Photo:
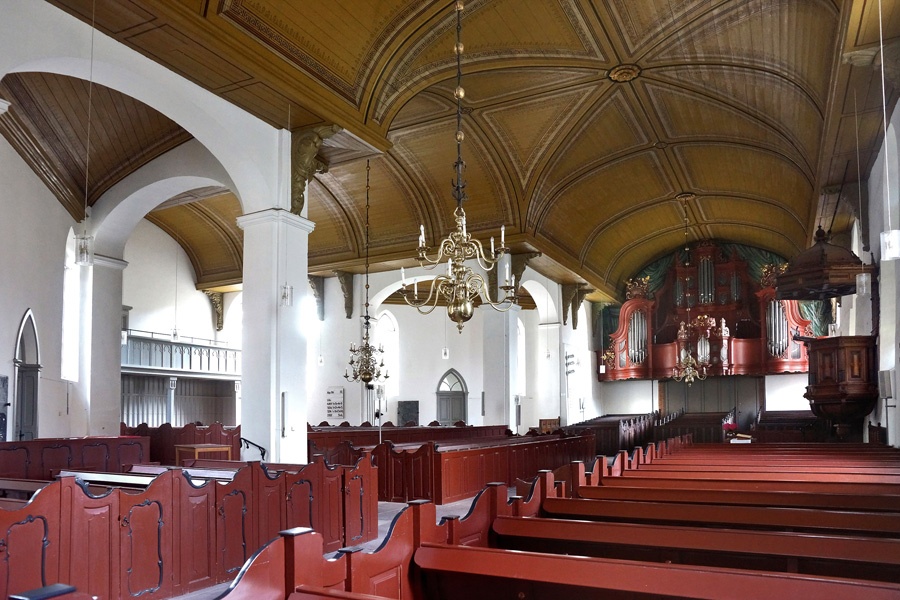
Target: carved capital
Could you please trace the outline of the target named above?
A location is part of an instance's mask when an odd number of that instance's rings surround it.
[[[291,142],[291,212],[300,216],[305,203],[304,199],[307,183],[315,174],[327,172],[327,164],[316,156],[324,140],[340,132],[342,128],[336,125],[329,125],[310,128],[293,132]]]
[[[884,44],[884,53],[882,57],[877,46],[844,53],[842,57],[842,62],[857,67],[871,67],[880,70],[882,62],[884,63],[884,74],[886,81],[896,88],[900,82],[900,41],[895,40]]]
[[[221,292],[217,292],[209,290],[203,290],[209,299],[213,308],[215,316],[215,327],[216,331],[222,331],[223,327],[223,320],[224,316],[223,311],[223,300],[224,294]]]
[[[308,276],[309,284],[316,302],[318,319],[324,322],[324,292],[325,290],[324,277],[320,276]]]
[[[511,256],[511,273],[515,278],[515,282],[521,282],[526,268],[530,260],[541,256],[541,252],[528,252],[526,253],[515,254]]]
[[[573,329],[577,329],[578,321],[578,312],[586,296],[594,291],[594,289],[588,287],[583,284],[581,284],[576,290],[573,298],[571,307],[572,311]]]
[[[353,274],[348,272],[340,271],[333,271],[338,278],[344,298],[344,303],[346,318],[351,320],[353,312],[354,297],[353,282]]]
[[[873,66],[875,63],[875,58],[879,51],[878,47],[872,47],[863,49],[851,51],[843,53],[841,58],[843,64],[848,64],[859,67]]]
[[[568,312],[575,295],[578,288],[578,284],[562,284],[561,287],[562,304],[563,312],[563,325],[566,325],[568,320]]]

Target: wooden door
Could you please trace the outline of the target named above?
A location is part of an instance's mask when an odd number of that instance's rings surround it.
[[[38,382],[40,367],[36,365],[28,365],[24,364],[17,367],[16,384],[16,439],[20,441],[31,440],[37,438],[37,404]]]
[[[466,421],[466,393],[454,391],[452,392],[441,391],[437,393],[437,420],[443,425],[451,425],[458,421]]]

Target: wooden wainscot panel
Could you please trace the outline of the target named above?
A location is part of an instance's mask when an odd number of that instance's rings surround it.
[[[115,488],[100,496],[93,496],[87,490],[87,486],[74,476],[60,478],[61,491],[60,580],[92,595],[107,599],[120,598],[119,577],[121,560],[119,540],[119,494]]]
[[[29,477],[29,471],[31,463],[31,454],[30,450],[26,445],[11,443],[0,445],[0,477],[9,478],[25,479]]]
[[[117,441],[116,448],[116,464],[112,466],[113,470],[121,473],[126,465],[146,463],[150,454],[149,447],[149,438],[144,437],[138,438],[124,438]]]
[[[246,467],[238,471],[230,482],[212,481],[208,484],[214,487],[216,499],[216,572],[218,581],[228,581],[234,578],[236,574],[255,548],[249,548],[249,543],[255,539],[253,528],[253,504],[252,481],[250,469]]]
[[[43,479],[52,479],[55,471],[63,469],[69,469],[73,467],[72,452],[72,444],[68,442],[54,443],[39,446],[40,457],[42,466],[36,478]]]
[[[37,588],[60,581],[59,565],[60,553],[60,482],[53,482],[37,492],[29,503],[16,510],[0,509],[0,593],[4,599],[10,595]]]
[[[172,596],[174,566],[173,555],[173,521],[172,508],[173,484],[177,471],[165,471],[156,477],[143,493],[129,493],[119,489],[119,507],[121,562],[120,572],[121,586],[121,597],[167,598]]]
[[[80,468],[87,470],[100,471],[107,472],[110,468],[110,450],[109,443],[105,441],[88,441],[80,447]]]

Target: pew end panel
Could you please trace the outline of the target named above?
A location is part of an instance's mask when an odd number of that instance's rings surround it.
[[[338,552],[346,557],[347,577],[347,591],[403,600],[414,598],[410,570],[414,549],[415,532],[413,511],[406,507],[396,515],[390,527],[389,533],[380,547],[372,553],[363,552],[360,547],[343,548]]]
[[[101,496],[93,496],[85,483],[73,476],[66,476],[59,479],[60,487],[60,581],[97,596],[108,598],[120,597],[120,583],[121,563],[119,522],[120,514],[119,491],[111,488]]]
[[[175,595],[181,595],[216,584],[216,497],[214,484],[210,481],[201,486],[194,485],[186,472],[176,470],[173,515],[175,523],[173,551],[174,564],[173,585]]]
[[[29,502],[20,504],[14,510],[0,509],[0,592],[4,598],[14,594],[43,587],[60,580],[59,564],[61,525],[59,512],[61,488],[60,482],[53,482],[35,493]]]
[[[256,538],[255,523],[253,516],[255,511],[251,471],[246,467],[238,471],[230,482],[210,480],[207,485],[214,488],[216,525],[215,533],[216,549],[216,581],[221,582],[231,580],[257,547],[249,547]]]

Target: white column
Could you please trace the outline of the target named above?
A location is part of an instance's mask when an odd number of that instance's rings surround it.
[[[242,436],[267,448],[267,460],[275,462],[306,462],[307,401],[305,387],[306,355],[306,340],[303,334],[301,307],[308,288],[308,235],[314,228],[314,223],[279,207],[240,216],[237,223],[244,231],[243,298],[243,337],[241,402],[240,409]],[[281,306],[282,286],[292,286],[293,297],[291,306]]]
[[[173,428],[175,425],[173,420],[175,415],[175,393],[177,385],[177,377],[169,377],[167,384],[167,405],[166,422],[172,424]]]
[[[514,401],[516,358],[518,333],[517,322],[519,308],[515,306],[506,312],[498,312],[488,306],[481,306],[483,321],[483,382],[485,398],[485,409],[484,424],[489,425],[506,424],[515,431],[515,408]]]
[[[78,419],[80,411],[84,416],[87,435],[118,436],[121,417],[121,361],[122,273],[128,263],[119,259],[95,254],[93,268],[83,268],[81,353],[79,381],[76,387],[76,406],[82,410],[73,410],[73,418]],[[76,436],[81,426],[73,424],[72,433]]]

